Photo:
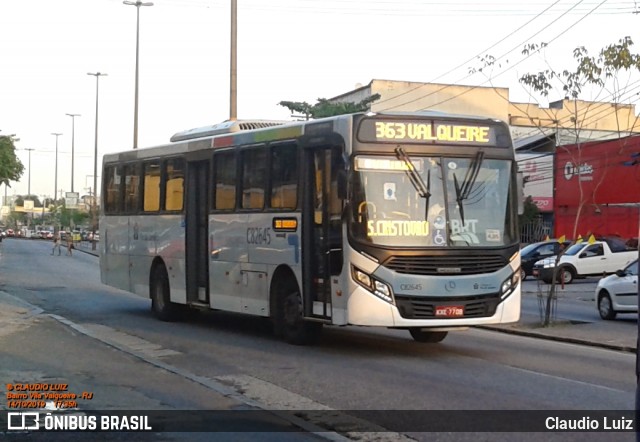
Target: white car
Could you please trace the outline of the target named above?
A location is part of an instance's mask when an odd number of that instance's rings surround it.
[[[610,320],[615,319],[617,313],[630,312],[638,312],[638,260],[635,260],[622,270],[618,270],[616,273],[603,278],[598,282],[595,293],[596,304],[600,315],[602,319]]]

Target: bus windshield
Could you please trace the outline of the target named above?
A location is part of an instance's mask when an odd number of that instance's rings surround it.
[[[511,172],[511,162],[507,160],[486,159],[481,155],[469,158],[415,156],[407,157],[401,150],[397,156],[355,156],[350,232],[356,240],[381,246],[402,247],[481,247],[513,244],[514,220],[509,215]]]

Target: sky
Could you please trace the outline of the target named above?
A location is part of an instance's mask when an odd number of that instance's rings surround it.
[[[521,75],[549,68],[573,69],[572,49],[583,45],[591,55],[627,36],[640,43],[640,2],[620,0],[534,0],[515,2],[508,0],[238,0],[238,119],[292,120],[289,110],[276,104],[282,100],[310,102],[340,95],[375,79],[509,87],[511,101],[534,101],[517,80]],[[136,23],[136,8],[115,0],[1,0],[0,11],[0,135],[17,135],[17,155],[26,167],[22,179],[8,188],[8,195],[25,195],[30,185],[31,194],[50,197],[54,191],[56,132],[58,145],[58,190],[71,191],[71,151],[74,146],[74,191],[87,195],[93,183],[96,118],[96,87],[98,82],[98,175],[103,154],[132,149],[133,141]],[[174,132],[214,124],[229,119],[230,0],[153,0],[154,5],[140,9],[138,148],[167,143]],[[481,67],[480,57],[489,54],[499,59],[492,71],[470,75],[468,69]],[[525,43],[549,43],[544,53],[528,58],[520,53]],[[98,78],[86,74],[99,72],[108,74]],[[563,98],[560,91],[550,101]],[[73,119],[65,114],[81,114]]]

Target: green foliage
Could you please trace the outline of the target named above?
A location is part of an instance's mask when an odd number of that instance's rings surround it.
[[[58,218],[60,225],[65,226],[75,226],[83,224],[86,224],[86,222],[89,218],[89,214],[85,212],[77,210],[69,209],[65,207],[60,207],[59,211],[55,211],[60,214]]]
[[[24,167],[15,154],[15,147],[13,138],[9,136],[0,136],[0,184],[4,184],[9,185],[9,181],[18,181],[24,172]]]
[[[630,52],[634,41],[629,37],[624,37],[616,44],[612,44],[602,49],[597,56],[590,56],[587,50],[583,47],[576,47],[573,52],[573,57],[576,62],[575,70],[564,70],[558,73],[552,69],[548,69],[534,73],[524,74],[519,81],[544,97],[548,96],[553,87],[554,80],[558,80],[562,85],[562,89],[567,97],[577,99],[581,93],[583,88],[587,86],[605,87],[608,80],[613,80],[615,89],[618,79],[618,75],[622,72],[640,71],[640,55]],[[522,52],[525,56],[542,51],[547,46],[543,44],[527,44]]]
[[[26,200],[30,200],[34,202],[34,207],[42,207],[42,205],[37,195],[25,195],[23,196],[21,195],[16,197],[15,201],[15,205],[18,206],[24,206],[24,201]]]
[[[315,119],[339,115],[369,111],[369,104],[381,98],[379,94],[375,94],[357,103],[350,102],[340,103],[335,103],[323,98],[319,98],[317,103],[313,105],[306,102],[280,101],[278,104],[289,109],[293,113],[303,114],[307,120],[311,118]]]
[[[540,218],[540,212],[538,207],[533,201],[532,197],[528,196],[524,202],[524,209],[523,214],[519,215],[519,221],[520,225],[523,225],[535,222]]]

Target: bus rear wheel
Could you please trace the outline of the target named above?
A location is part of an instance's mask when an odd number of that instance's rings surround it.
[[[287,342],[294,345],[306,345],[316,343],[320,337],[322,329],[322,323],[311,322],[304,319],[302,301],[300,293],[297,289],[288,289],[280,293],[278,301],[278,306],[275,321],[276,333]]]
[[[175,321],[179,319],[179,306],[170,301],[170,290],[168,276],[164,265],[159,265],[153,269],[150,284],[151,309],[154,315],[159,319],[163,321]]]
[[[438,343],[445,339],[448,333],[449,332],[443,331],[427,331],[423,329],[417,328],[410,328],[409,331],[414,340],[418,342],[425,343]]]

